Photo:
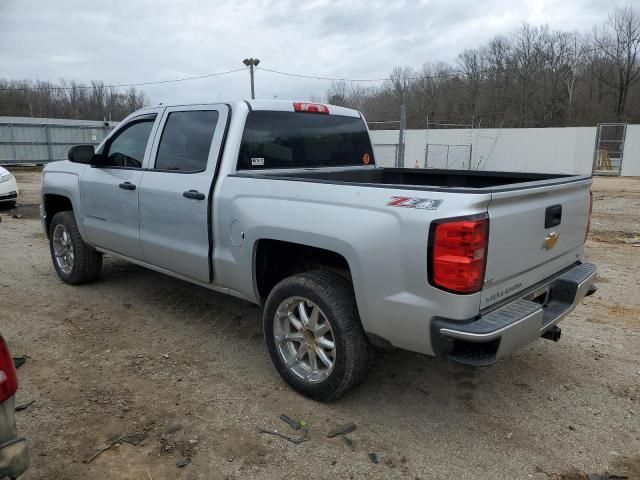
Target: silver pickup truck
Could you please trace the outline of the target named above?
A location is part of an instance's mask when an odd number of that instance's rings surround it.
[[[42,221],[49,239],[53,263],[60,278],[71,285],[97,280],[105,254],[264,306],[263,325],[267,346],[276,369],[294,389],[317,400],[334,400],[363,379],[370,363],[372,346],[401,348],[472,366],[485,366],[541,337],[557,340],[561,330],[556,326],[592,288],[596,267],[582,260],[591,211],[590,178],[582,176],[383,168],[377,167],[365,120],[359,112],[331,105],[280,101],[244,101],[229,103],[148,107],[136,112],[121,122],[96,151],[86,144],[71,148],[68,161],[52,163],[43,170]]]

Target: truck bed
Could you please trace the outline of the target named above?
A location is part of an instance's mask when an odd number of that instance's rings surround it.
[[[306,181],[324,183],[338,183],[348,185],[359,185],[375,187],[402,188],[415,190],[475,192],[502,191],[537,187],[583,180],[586,176],[552,174],[455,170],[425,169],[390,168],[356,167],[355,168],[292,170],[279,171],[269,170],[254,172],[242,171],[236,175],[243,176],[262,177],[267,176],[272,179]]]

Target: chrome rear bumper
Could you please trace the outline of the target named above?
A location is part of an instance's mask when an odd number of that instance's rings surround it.
[[[458,321],[439,318],[434,320],[432,326],[432,339],[434,350],[437,355],[460,363],[478,366],[488,365],[537,339],[551,329],[571,312],[588,292],[593,283],[597,270],[595,264],[581,263],[524,295],[477,318],[466,321]]]

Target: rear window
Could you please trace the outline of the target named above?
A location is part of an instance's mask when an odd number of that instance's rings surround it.
[[[364,121],[360,118],[312,113],[294,112],[254,111],[248,114],[242,139],[237,168],[242,169],[293,168],[368,165],[374,165],[373,151]]]

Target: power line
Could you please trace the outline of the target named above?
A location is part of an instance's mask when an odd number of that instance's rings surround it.
[[[386,81],[391,79],[389,78],[379,78],[375,79],[371,78],[365,79],[338,78],[326,77],[310,75],[298,74],[287,72],[280,71],[266,68],[263,65],[260,70],[272,73],[281,75],[301,78],[322,80],[329,81],[336,81],[359,82],[373,82]],[[412,77],[407,79],[413,79]]]
[[[371,82],[392,81],[392,77],[378,78],[338,78],[318,76],[298,74],[269,69],[260,66],[260,70],[281,75],[301,78],[322,80],[329,81],[362,82]],[[442,73],[435,75],[421,75],[414,77],[402,77],[400,81],[409,80],[420,80],[429,79],[466,77],[490,73],[510,72],[513,70],[499,69],[488,69],[470,73],[460,72]]]
[[[441,73],[434,75],[421,75],[409,77],[402,77],[398,79],[401,81],[407,81],[428,80],[445,78],[452,79],[457,78],[478,76],[486,74],[513,73],[517,71],[517,68],[513,69],[507,69],[493,68],[495,69],[478,70],[478,71],[469,73],[461,71],[446,73]],[[393,81],[392,77],[378,78],[338,78],[299,74],[281,71],[260,67],[260,70],[280,75],[300,78],[321,80],[330,81],[341,81],[358,83],[359,82],[372,82]],[[542,63],[549,64],[548,61]]]
[[[103,85],[102,88],[114,88],[131,87],[173,83],[220,76],[246,70],[246,68],[239,68],[232,70],[196,76],[175,79],[156,81],[122,84]],[[35,86],[25,87],[18,87],[0,88],[0,91],[41,90],[63,90],[86,89],[95,88],[91,85],[77,85],[70,87]]]

